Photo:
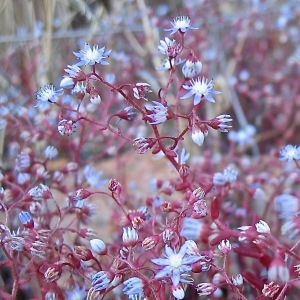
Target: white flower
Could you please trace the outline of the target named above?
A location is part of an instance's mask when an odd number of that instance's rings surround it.
[[[133,277],[131,278],[130,278],[125,281],[124,282],[124,286],[123,290],[124,294],[128,295],[129,297],[129,299],[134,299],[141,300],[144,296],[143,289],[144,285],[141,279],[137,277]]]
[[[191,78],[198,75],[201,71],[202,69],[202,63],[199,61],[193,61],[187,60],[183,66],[182,68],[182,72],[185,78]]]
[[[179,99],[186,99],[192,96],[194,96],[194,105],[196,105],[200,103],[203,97],[204,97],[209,101],[215,104],[215,100],[212,95],[216,94],[220,94],[221,92],[214,90],[214,85],[212,80],[208,81],[208,79],[204,77],[200,78],[199,76],[198,78],[190,80],[191,85],[183,85],[184,90],[185,89],[190,91],[185,94]]]
[[[26,173],[19,173],[17,176],[17,183],[21,185],[22,185],[29,182],[30,180],[30,174]]]
[[[182,149],[180,153],[181,154],[177,153],[177,149],[176,151],[177,157],[176,155],[175,160],[176,162],[182,164],[180,165],[186,164],[186,163],[190,156],[190,152],[189,154],[185,149],[186,148],[182,148]]]
[[[197,244],[196,245],[195,241],[191,240],[187,240],[185,243],[187,246],[186,253],[189,255],[196,255],[200,252],[199,251]]]
[[[269,266],[267,276],[268,274],[268,280],[271,281],[275,282],[280,283],[288,282],[290,278],[290,272],[286,262],[285,261],[279,254],[276,254]]]
[[[290,240],[292,240],[298,235],[300,231],[298,223],[299,223],[299,219],[300,218],[296,217],[292,219],[287,221],[282,225],[281,229],[281,233],[282,235],[286,235],[288,236]]]
[[[100,271],[95,274],[93,274],[91,280],[92,278],[92,282],[91,284],[95,291],[99,291],[104,290],[108,287],[111,281],[110,277],[108,272],[104,271]]]
[[[160,40],[160,44],[158,47],[159,52],[160,52],[163,54],[167,55],[169,60],[177,57],[181,50],[181,48],[180,44],[176,43],[176,41],[175,40],[171,40],[167,37],[166,36],[165,40]]]
[[[282,194],[274,198],[275,205],[275,209],[277,212],[280,218],[287,219],[291,218],[292,217],[299,211],[300,207],[300,200],[296,197],[292,195],[288,194]]]
[[[75,79],[81,81],[79,80],[83,80],[85,79],[85,75],[83,71],[77,66],[79,65],[68,65],[68,68],[67,68],[63,70],[69,74],[70,75],[65,77],[71,77],[69,78]]]
[[[171,23],[173,27],[169,29],[165,29],[165,31],[171,31],[171,35],[177,32],[178,30],[180,33],[184,33],[188,30],[186,29],[199,29],[195,27],[192,27],[190,24],[190,18],[187,16],[177,16]]]
[[[270,233],[270,228],[269,226],[265,221],[261,220],[259,222],[255,224],[255,225],[257,232],[262,233]]]
[[[90,186],[90,187],[97,188],[101,188],[102,186],[103,185],[107,183],[107,180],[101,179],[101,177],[103,173],[102,171],[98,172],[97,172],[95,168],[91,166],[86,166],[84,169],[84,175],[87,182]]]
[[[200,129],[193,129],[192,132],[192,136],[191,134],[192,139],[199,147],[203,145],[205,135],[204,134]]]
[[[183,299],[185,294],[184,290],[180,284],[176,286],[172,286],[172,292],[173,296],[177,299]]]
[[[156,125],[162,123],[167,120],[168,112],[168,107],[165,106],[159,102],[155,101],[152,102],[156,105],[146,105],[145,108],[147,112],[146,121],[150,124],[154,124]]]
[[[158,47],[159,52],[161,52],[163,54],[168,55],[168,49],[169,47],[173,47],[176,43],[175,39],[171,40],[167,37],[166,36],[165,40],[160,40],[160,45]]]
[[[145,97],[146,93],[148,93],[152,92],[149,88],[150,85],[147,83],[137,83],[133,86],[132,91],[133,89],[133,94],[136,99],[143,99],[147,101],[147,99]]]
[[[281,154],[280,160],[288,160],[286,161],[299,160],[300,158],[300,146],[295,146],[288,144],[290,145],[287,145],[280,150],[280,156]]]
[[[150,138],[138,137],[133,140],[133,145],[135,148],[137,153],[139,154],[143,154],[150,150],[154,145],[156,142],[156,140],[152,138]]]
[[[65,300],[79,300],[86,299],[87,293],[86,295],[85,287],[84,285],[81,289],[76,283],[72,290],[67,290],[66,292],[66,296]]]
[[[17,165],[19,169],[20,167],[20,170],[24,171],[29,168],[31,163],[31,159],[28,153],[24,151],[22,151],[19,155],[18,153],[17,160]]]
[[[44,102],[56,103],[58,99],[58,97],[62,95],[63,94],[63,90],[62,89],[56,90],[54,86],[51,84],[49,84],[44,86],[39,89],[36,95],[37,103],[34,107],[38,106]]]
[[[74,94],[81,93],[85,94],[86,92],[86,86],[84,82],[77,82],[73,89],[72,89],[71,93]]]
[[[89,65],[91,66],[96,64],[99,63],[103,65],[107,65],[108,64],[105,60],[109,55],[111,51],[112,50],[109,50],[105,51],[105,47],[103,47],[99,49],[99,45],[95,45],[91,48],[89,44],[86,43],[84,49],[85,50],[81,50],[78,52],[73,52],[75,56],[79,59],[79,61],[76,65],[76,66]]]
[[[180,281],[182,273],[190,272],[192,268],[190,265],[200,260],[203,256],[193,255],[187,256],[187,253],[186,253],[188,246],[187,244],[183,244],[178,252],[172,249],[167,245],[165,247],[166,258],[158,258],[150,260],[155,264],[165,267],[156,274],[155,278],[162,278],[167,276],[171,276],[171,281],[172,279],[173,286],[177,286]]]
[[[56,147],[52,146],[47,146],[47,147],[44,152],[46,158],[51,160],[52,159],[56,157],[57,157],[58,153],[58,151]]]
[[[252,125],[248,124],[242,129],[238,131],[230,131],[228,136],[230,140],[231,140],[236,143],[240,146],[242,146],[246,144],[249,144],[253,142],[253,136],[254,136],[256,132],[256,128]]]
[[[180,64],[184,62],[185,61],[180,58],[175,58],[177,59],[173,58],[169,59],[170,58],[166,58],[162,61],[162,65],[160,67],[156,68],[156,70],[161,71],[165,70],[169,70],[173,68],[175,66]]]
[[[222,240],[220,244],[218,245],[218,249],[224,254],[226,255],[232,248],[231,243],[230,244],[229,240]]]
[[[33,188],[32,188],[28,191],[28,195],[30,195],[32,200],[35,201],[40,201],[44,199],[46,200],[52,198],[52,194],[48,186],[41,184],[39,184],[39,185]]]
[[[232,276],[232,281],[235,286],[239,286],[243,284],[243,276],[240,274],[235,275],[237,276]]]
[[[213,179],[214,186],[215,185],[223,185],[227,183],[232,183],[236,181],[238,174],[238,172],[232,168],[231,167],[227,167],[223,172],[223,173],[218,172],[214,174]]]
[[[98,95],[90,95],[90,102],[95,105],[99,105],[101,102],[101,97],[98,93]]]

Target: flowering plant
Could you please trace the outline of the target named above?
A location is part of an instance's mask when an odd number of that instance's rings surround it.
[[[157,56],[162,56],[162,64],[154,66],[150,72],[134,72],[137,67],[147,67],[140,61],[130,60],[102,42],[84,44],[66,64],[58,87],[52,84],[43,85],[37,90],[35,103],[27,101],[22,109],[4,100],[0,112],[2,118],[1,129],[7,131],[6,164],[1,167],[0,180],[0,221],[1,269],[6,271],[0,286],[0,296],[4,299],[115,299],[195,299],[206,294],[213,299],[281,299],[298,297],[300,281],[299,228],[299,169],[300,149],[295,133],[299,126],[298,118],[293,117],[288,134],[278,138],[278,132],[268,131],[268,122],[279,125],[283,134],[289,126],[273,119],[274,112],[284,115],[288,108],[299,109],[297,87],[291,79],[288,103],[282,108],[275,104],[271,113],[264,107],[266,120],[252,118],[261,108],[260,98],[283,97],[287,88],[282,79],[277,82],[281,88],[256,86],[249,78],[252,67],[243,56],[246,46],[254,47],[256,38],[249,33],[253,23],[259,32],[257,4],[253,3],[252,11],[245,24],[238,18],[232,26],[241,34],[248,35],[249,41],[243,40],[232,51],[231,62],[236,64],[237,77],[213,79],[214,62],[198,50],[195,40],[208,39],[198,33],[204,24],[196,24],[198,10],[187,7],[190,16],[180,15],[164,26],[164,38],[157,43]],[[286,71],[299,70],[299,62],[291,62]],[[137,43],[140,38],[145,44],[150,37],[129,37]],[[144,13],[142,22],[154,21],[149,14]],[[254,112],[248,109],[244,99],[250,99]],[[224,44],[233,43],[234,37],[228,37]],[[156,74],[162,80],[154,82],[152,74]],[[241,130],[234,130],[234,122],[239,123]],[[233,60],[238,50],[240,62]],[[213,13],[213,4],[207,11]],[[248,124],[248,119],[253,121],[254,125]],[[232,99],[232,105],[225,104]]]

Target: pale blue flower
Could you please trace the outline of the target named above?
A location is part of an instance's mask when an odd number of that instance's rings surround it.
[[[177,156],[176,155],[175,160],[176,162],[182,164],[180,165],[186,164],[186,163],[190,156],[190,152],[189,154],[185,149],[186,148],[182,148],[182,149],[179,156],[178,153]],[[176,152],[177,153],[177,150],[175,150]]]
[[[230,131],[228,135],[229,139],[231,140],[240,146],[242,146],[246,144],[249,144],[253,142],[253,136],[254,136],[256,132],[256,128],[252,125],[248,124],[242,129],[238,131]]]
[[[101,188],[105,183],[106,185],[107,181],[106,179],[101,179],[101,177],[103,173],[102,171],[97,172],[96,169],[91,166],[86,166],[84,169],[84,175],[86,180],[90,187],[97,188]]]
[[[202,69],[202,63],[199,61],[193,61],[187,60],[183,66],[182,68],[182,72],[185,78],[191,78],[195,76],[199,75]]]
[[[214,89],[214,85],[212,80],[208,81],[208,79],[204,77],[200,78],[199,76],[198,78],[190,80],[191,85],[183,85],[183,89],[189,90],[186,94],[181,97],[180,99],[186,99],[192,96],[194,96],[194,105],[195,105],[199,104],[204,97],[209,101],[215,104],[215,100],[212,95],[218,94],[222,93]]]
[[[76,66],[90,65],[90,66],[94,65],[98,63],[103,65],[107,65],[109,64],[105,60],[109,55],[111,51],[112,50],[105,50],[105,47],[99,48],[99,45],[94,45],[91,49],[90,45],[86,43],[84,49],[85,50],[81,50],[78,52],[73,52],[75,56],[80,60],[78,61],[80,62],[76,63]]]
[[[54,86],[52,84],[49,84],[45,85],[39,89],[36,95],[37,102],[35,106],[36,107],[42,105],[46,102],[47,103],[56,103],[58,99],[58,97],[62,95],[63,94],[63,90],[62,89],[56,90]]]
[[[29,213],[25,211],[21,211],[18,216],[19,216],[19,219],[22,224],[24,224],[29,223],[32,219],[31,215]]]
[[[238,172],[232,168],[231,167],[227,167],[223,172],[224,173],[219,172],[215,173],[213,177],[213,183],[216,185],[223,185],[227,183],[232,183],[236,181],[238,174]]]
[[[204,226],[202,221],[193,218],[189,218],[187,217],[183,219],[182,228],[180,234],[180,235],[188,240],[198,240],[200,237],[203,231],[205,226]]]
[[[283,160],[291,161],[294,160],[299,160],[300,158],[300,146],[294,146],[290,144],[288,145],[287,145],[280,150],[280,156],[282,156],[278,159]]]
[[[66,293],[66,300],[85,300],[87,295],[84,285],[81,289],[76,283],[72,290],[67,290]]]
[[[290,194],[282,194],[274,198],[275,208],[275,209],[281,219],[291,219],[295,214],[299,212],[300,208],[300,201],[297,197]]]
[[[168,112],[168,107],[165,106],[159,102],[155,101],[152,102],[156,105],[146,105],[145,108],[147,110],[147,114],[146,121],[150,124],[156,124],[154,125],[160,124],[167,120]]]
[[[92,285],[95,291],[101,291],[106,289],[109,285],[111,281],[111,280],[109,277],[109,273],[105,271],[100,271],[92,275]]]
[[[181,33],[185,33],[188,29],[199,29],[190,25],[190,18],[187,16],[177,16],[171,23],[173,28],[165,29],[165,31],[171,31],[170,36],[178,31]]]
[[[134,277],[130,278],[125,281],[124,282],[124,286],[123,290],[124,294],[128,295],[129,299],[140,300],[144,299],[144,295],[143,290],[144,285],[141,279],[137,277]]]
[[[191,264],[192,264],[200,260],[203,257],[196,255],[187,255],[187,250],[188,246],[185,242],[180,248],[178,252],[167,245],[165,247],[166,258],[158,258],[150,260],[154,263],[165,268],[161,269],[155,276],[156,280],[165,277],[170,276],[173,284],[173,286],[177,286],[181,280],[181,276],[187,272],[192,270]]]
[[[19,173],[17,176],[17,183],[21,185],[29,182],[30,180],[30,174],[26,173]]]
[[[47,147],[44,152],[45,157],[48,159],[50,159],[50,160],[55,158],[56,156],[57,158],[58,152],[58,151],[56,147],[52,146],[47,146]]]

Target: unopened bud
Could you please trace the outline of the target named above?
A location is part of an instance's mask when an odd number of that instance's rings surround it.
[[[117,179],[114,178],[110,179],[110,180],[108,184],[108,189],[112,192],[116,192],[116,191],[121,189],[121,185]]]
[[[19,213],[19,218],[24,227],[31,229],[34,228],[34,223],[33,219],[32,219],[30,214],[27,212],[23,211]]]
[[[60,277],[62,273],[62,269],[61,265],[54,265],[56,266],[50,267],[48,268],[45,273],[44,276],[46,280],[46,281],[51,282],[55,281],[60,278]]]
[[[128,228],[123,228],[123,234],[122,236],[123,244],[128,247],[128,246],[132,247],[136,245],[138,241],[138,235],[135,229],[130,227]]]
[[[92,250],[96,253],[100,255],[105,255],[107,252],[107,248],[105,243],[100,239],[93,239],[91,240],[90,241],[90,245]]]
[[[159,236],[157,235],[153,235],[155,236],[151,236],[144,239],[142,243],[142,247],[146,250],[149,250],[153,248],[157,245],[159,241]]]
[[[73,78],[69,77],[67,77],[67,76],[63,78],[60,83],[60,87],[66,89],[73,89],[75,85],[75,82]]]
[[[74,255],[79,259],[83,261],[88,261],[92,259],[93,258],[93,254],[92,253],[89,249],[79,246],[75,246],[74,249]]]

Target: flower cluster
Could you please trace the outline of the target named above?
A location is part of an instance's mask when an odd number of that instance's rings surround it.
[[[0,299],[30,298],[34,294],[43,299],[185,299],[206,296],[216,299],[297,299],[300,273],[300,259],[298,253],[300,230],[300,162],[297,77],[299,65],[295,59],[298,42],[296,5],[275,1],[279,7],[257,1],[238,3],[246,22],[229,22],[228,7],[233,15],[235,10],[229,3],[216,9],[214,1],[207,1],[204,8],[190,1],[182,2],[182,8],[191,16],[179,15],[166,24],[161,18],[174,12],[167,5],[153,6],[150,10],[142,3],[127,1],[121,9],[107,7],[107,20],[104,6],[93,10],[86,4],[86,22],[98,20],[104,33],[99,40],[91,34],[89,43],[78,40],[79,50],[75,52],[61,50],[65,61],[56,69],[61,72],[60,88],[43,82],[50,72],[45,67],[44,55],[32,56],[32,66],[16,58],[19,52],[15,49],[3,63],[3,74],[11,74],[18,64],[23,68],[3,84],[7,94],[0,94],[0,266],[1,272]],[[38,40],[30,50],[40,51],[47,42]],[[155,24],[164,28],[169,36],[159,37]],[[41,85],[34,99],[32,77]],[[60,22],[54,21],[53,35],[56,40]],[[154,67],[159,60],[163,57],[158,73]],[[207,18],[218,21],[207,27]],[[32,76],[38,65],[41,76]],[[101,20],[95,16],[96,11],[101,13]],[[272,31],[272,38],[263,36]],[[249,64],[249,53],[254,54]]]

